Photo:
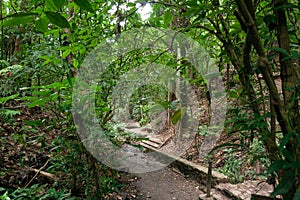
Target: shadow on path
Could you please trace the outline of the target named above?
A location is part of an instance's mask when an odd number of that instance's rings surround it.
[[[180,173],[169,167],[166,167],[157,171],[140,174],[136,174],[140,179],[135,183],[134,183],[138,191],[137,199],[142,200],[150,199],[153,200],[199,200],[199,195],[204,193],[199,189],[199,184],[195,181],[189,179],[185,177]]]

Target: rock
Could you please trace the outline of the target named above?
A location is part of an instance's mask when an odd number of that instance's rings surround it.
[[[273,189],[272,185],[270,185],[264,182],[258,181],[245,181],[245,182],[238,184],[236,184],[222,183],[216,186],[216,190],[217,189],[231,196],[235,199],[239,199],[246,200],[251,199],[251,193],[253,197],[253,193],[254,194],[257,196],[265,196],[265,197],[269,196]]]

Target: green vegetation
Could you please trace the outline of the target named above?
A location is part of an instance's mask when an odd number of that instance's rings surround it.
[[[135,28],[151,27],[174,30],[187,35],[201,44],[215,61],[224,78],[229,107],[223,137],[230,138],[212,150],[212,157],[223,151],[224,161],[219,170],[228,175],[233,182],[240,182],[248,178],[263,177],[276,186],[271,196],[283,195],[286,200],[298,200],[300,195],[300,110],[299,106],[300,84],[300,3],[295,0],[250,1],[242,0],[198,0],[142,1],[58,0],[0,0],[0,47],[0,141],[1,145],[0,160],[0,199],[108,199],[109,194],[119,190],[123,185],[118,179],[123,175],[105,166],[98,161],[85,149],[76,132],[72,114],[72,92],[77,73],[87,55],[101,42]],[[114,143],[119,145],[137,139],[123,131],[114,121],[113,91],[121,77],[131,70],[138,68],[143,64],[154,63],[169,67],[182,76],[198,93],[199,98],[208,103],[205,95],[210,86],[192,64],[185,60],[188,47],[179,48],[179,56],[166,49],[153,49],[149,47],[132,51],[110,63],[98,82],[95,101],[97,120]],[[133,91],[129,104],[129,112],[133,120],[144,126],[158,117],[161,110],[167,110],[168,121],[167,126],[174,126],[182,118],[189,116],[180,105],[184,101],[161,85],[144,85]],[[148,3],[152,9],[148,19],[143,20],[140,11]],[[206,135],[207,123],[202,123],[197,137]],[[43,176],[33,177],[36,173],[34,169],[46,172]],[[239,170],[242,165],[246,170]]]

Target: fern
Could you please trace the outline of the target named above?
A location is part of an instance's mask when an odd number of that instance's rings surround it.
[[[16,115],[20,115],[22,113],[19,111],[7,109],[3,109],[2,111],[1,109],[1,114],[2,112],[4,116],[8,118],[11,118]]]

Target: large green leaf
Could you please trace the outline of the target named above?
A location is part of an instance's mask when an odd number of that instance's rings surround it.
[[[287,170],[289,171],[285,171],[285,173],[283,177],[280,181],[278,185],[274,190],[270,196],[271,197],[276,197],[278,195],[287,194],[293,186],[295,179],[295,170]]]
[[[186,108],[182,107],[180,108],[176,111],[172,117],[172,124],[175,125],[183,116],[185,114]]]
[[[18,13],[20,14],[16,14],[12,15],[12,17],[5,20],[3,24],[3,26],[15,26],[23,24],[27,24],[33,21],[35,17],[36,14],[34,13],[27,13],[29,14],[23,13]]]
[[[49,11],[59,11],[59,10],[66,2],[66,0],[46,0],[45,3],[45,9]]]
[[[151,112],[155,113],[159,113],[164,111],[165,110],[165,106],[164,108],[163,106],[159,104],[154,104],[156,105],[153,105],[150,109]]]
[[[93,12],[93,9],[90,3],[88,2],[90,1],[84,0],[74,0],[75,3],[81,8],[90,12]]]
[[[20,17],[30,16],[34,16],[38,15],[38,13],[32,12],[17,12],[19,13],[14,13],[6,16],[7,18]]]
[[[268,169],[268,173],[270,173],[284,169],[295,168],[300,168],[300,163],[296,162],[279,161],[274,161]]]
[[[171,12],[167,10],[164,14],[163,17],[163,19],[165,27],[168,27],[172,21],[173,20],[173,16]]]
[[[62,8],[62,6],[68,1],[64,0],[53,0],[53,1],[55,5],[58,9]]]
[[[168,101],[157,101],[156,104],[150,109],[158,109],[159,107],[163,107],[165,109],[171,108],[172,104],[172,102]]]
[[[39,31],[44,32],[48,31],[48,26],[49,20],[46,16],[42,16],[42,17],[38,19],[35,23],[36,29]]]
[[[70,25],[66,18],[61,15],[60,13],[49,11],[47,11],[46,14],[51,23],[52,23],[62,28],[70,28]]]
[[[45,0],[45,10],[52,11],[58,11],[58,9],[55,4],[53,0]]]

